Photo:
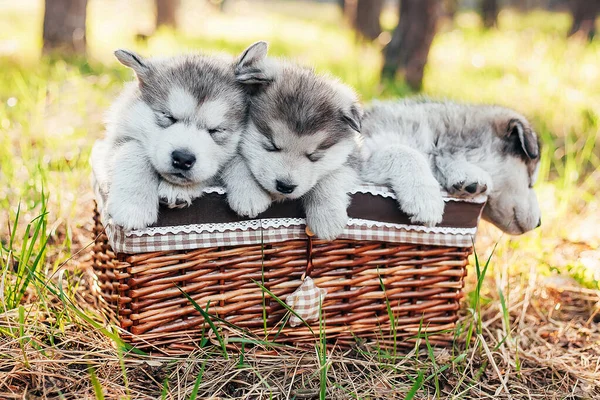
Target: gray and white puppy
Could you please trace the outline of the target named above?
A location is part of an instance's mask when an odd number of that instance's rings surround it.
[[[268,208],[273,201],[301,198],[305,210],[308,226],[319,238],[332,239],[341,234],[348,220],[347,209],[350,200],[349,193],[357,181],[357,170],[351,165],[352,155],[356,161],[361,116],[362,112],[356,94],[348,87],[333,79],[316,75],[313,70],[301,67],[284,61],[267,58],[267,43],[258,42],[248,48],[240,57],[235,69],[236,79],[247,87],[250,92],[248,127],[240,143],[239,154],[228,166],[222,176],[227,189],[229,206],[240,215],[254,217]]]
[[[540,226],[541,216],[536,195],[532,187],[536,181],[539,164],[539,140],[526,118],[513,110],[501,106],[459,104],[451,102],[438,102],[422,99],[390,102],[375,102],[366,112],[363,121],[363,175],[365,179],[382,184],[389,184],[396,193],[400,207],[411,216],[413,221],[432,225],[441,222],[444,205],[439,185],[454,196],[469,198],[484,193],[489,197],[483,212],[483,217],[505,232],[512,234],[521,234]]]
[[[189,206],[193,198],[200,196],[204,187],[212,182],[225,165],[234,155],[245,123],[246,113],[246,100],[244,90],[235,80],[233,61],[205,55],[184,55],[159,59],[146,59],[130,51],[117,50],[114,55],[123,64],[133,69],[138,80],[128,85],[109,111],[107,123],[107,137],[110,158],[108,162],[110,185],[107,209],[114,222],[126,229],[138,229],[153,224],[158,218],[159,199],[171,207]]]

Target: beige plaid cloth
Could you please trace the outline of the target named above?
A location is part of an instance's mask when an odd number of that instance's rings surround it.
[[[286,304],[299,316],[292,314],[289,320],[291,326],[294,327],[302,324],[302,319],[306,322],[314,321],[319,319],[321,306],[327,291],[324,289],[317,287],[314,282],[310,277],[306,277],[301,286],[292,293],[286,297]]]
[[[160,251],[188,250],[202,248],[276,243],[288,240],[306,239],[305,219],[295,219],[291,222],[286,219],[261,219],[254,226],[248,225],[241,227],[230,224],[210,224],[210,231],[203,225],[192,225],[183,230],[177,227],[151,228],[138,231],[125,231],[118,226],[108,223],[104,226],[111,245],[116,252],[129,254]],[[350,219],[346,228],[339,238],[363,241],[376,241],[396,243],[408,243],[424,245],[436,245],[454,247],[471,247],[475,237],[477,228],[428,228],[421,226],[404,225],[354,219]]]

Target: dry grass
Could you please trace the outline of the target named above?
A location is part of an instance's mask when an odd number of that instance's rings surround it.
[[[524,284],[510,279],[508,322],[504,317],[499,298],[492,296],[482,310],[483,331],[475,337],[468,350],[460,339],[454,349],[436,349],[430,354],[425,348],[415,349],[398,357],[358,346],[349,352],[333,348],[328,352],[327,398],[395,399],[404,397],[419,376],[424,380],[415,398],[515,398],[562,399],[597,398],[600,394],[600,297],[596,290],[584,289],[573,283],[539,277],[534,272]],[[229,359],[224,359],[215,345],[181,357],[145,356],[122,353],[106,335],[73,315],[61,328],[52,325],[51,313],[28,307],[25,324],[20,327],[17,309],[1,315],[0,328],[7,331],[23,329],[20,334],[0,340],[0,390],[5,398],[94,398],[90,369],[94,369],[106,398],[126,398],[139,399],[163,397],[168,399],[189,398],[197,378],[201,374],[198,398],[276,398],[317,399],[319,394],[321,364],[317,350],[300,350],[284,347],[251,346],[232,352]],[[92,310],[98,307],[91,271],[87,270],[77,277],[79,287],[72,297],[80,309]],[[57,299],[52,299],[52,308],[70,310]],[[473,321],[466,311],[460,323],[465,326]]]
[[[333,348],[326,354],[325,365],[317,347],[307,350],[268,346],[249,346],[225,359],[214,345],[181,357],[147,356],[128,353],[112,338],[117,328],[104,319],[85,247],[90,244],[92,199],[87,161],[92,141],[102,135],[101,114],[130,73],[107,62],[113,47],[134,47],[146,54],[159,54],[199,47],[238,52],[252,39],[271,39],[274,54],[293,56],[336,74],[359,90],[364,99],[405,94],[404,86],[379,87],[377,80],[378,46],[354,46],[351,32],[341,27],[333,6],[272,3],[267,8],[238,1],[225,17],[196,7],[188,0],[181,34],[160,32],[145,44],[133,41],[136,32],[146,30],[151,20],[149,1],[133,0],[115,16],[114,10],[124,4],[111,0],[90,2],[90,60],[37,60],[41,22],[41,0],[0,3],[0,179],[0,242],[6,247],[11,233],[7,230],[21,205],[15,250],[21,247],[26,236],[23,225],[38,216],[47,193],[49,239],[38,273],[18,306],[10,309],[0,298],[0,398],[101,398],[94,388],[96,382],[106,398],[190,398],[198,382],[197,398],[319,398],[324,376],[327,399],[462,398],[600,399],[600,252],[599,149],[600,91],[599,44],[563,39],[569,22],[565,15],[536,12],[525,16],[502,13],[500,31],[482,32],[473,13],[461,13],[454,28],[445,25],[435,41],[425,83],[427,94],[477,101],[495,101],[522,109],[532,117],[544,144],[542,180],[537,187],[544,216],[542,229],[512,239],[483,223],[476,247],[484,259],[498,242],[479,299],[473,298],[477,284],[474,271],[468,276],[459,334],[454,348],[428,350],[425,346],[396,358],[385,352],[358,347],[348,352]],[[0,253],[0,296],[16,282],[18,263],[5,252]],[[467,344],[465,331],[481,324],[481,331]],[[481,315],[475,314],[472,306],[476,300],[481,303]]]

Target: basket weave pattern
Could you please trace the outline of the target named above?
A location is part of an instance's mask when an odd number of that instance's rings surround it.
[[[428,332],[430,343],[444,345],[450,343],[457,314],[470,248],[343,240],[328,242],[317,240],[292,240],[275,244],[219,247],[134,254],[116,254],[112,252],[97,211],[94,216],[96,241],[92,255],[102,294],[117,315],[120,326],[128,333],[124,338],[142,348],[152,346],[177,350],[192,350],[194,341],[204,334],[206,322],[183,295],[179,287],[212,315],[263,339],[296,344],[313,343],[319,334],[319,321],[293,328],[281,324],[289,312],[260,287],[259,282],[281,300],[300,286],[311,259],[312,265],[308,272],[317,285],[328,292],[323,303],[326,338],[346,348],[360,341],[376,342],[380,345],[412,345],[420,333]],[[388,307],[394,313],[395,323],[390,325]]]

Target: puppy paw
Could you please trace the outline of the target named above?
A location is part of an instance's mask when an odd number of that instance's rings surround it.
[[[142,229],[155,223],[158,218],[158,204],[152,205],[137,204],[123,201],[124,202],[108,201],[107,210],[111,218],[113,223],[122,227],[126,230]]]
[[[447,179],[445,190],[452,196],[463,198],[472,198],[479,195],[487,193],[491,190],[491,181],[489,177],[486,173],[474,171],[463,171],[463,173],[457,173]]]
[[[159,201],[161,205],[165,205],[169,208],[184,208],[190,206],[195,198],[202,196],[202,186],[194,185],[196,186],[184,186],[174,185],[166,181],[161,180],[158,191],[159,193]]]
[[[447,188],[446,187],[446,191],[453,196],[458,197],[465,198],[469,198],[474,197],[478,195],[486,193],[488,190],[488,184],[484,182],[458,181]]]
[[[235,190],[227,193],[227,200],[231,209],[241,216],[246,216],[252,218],[265,211],[268,209],[272,202],[271,198],[266,192],[259,188],[251,190],[248,190],[244,192]]]
[[[319,238],[327,240],[332,240],[339,236],[344,230],[348,221],[348,217],[345,207],[336,208],[323,206],[321,207],[315,207],[310,210],[307,210],[307,225],[312,232]]]
[[[409,216],[412,223],[423,224],[427,226],[434,226],[440,223],[443,218],[445,203],[438,184],[435,181],[435,184],[421,186],[412,190],[411,197],[404,196],[404,198],[399,198],[401,209]],[[402,193],[406,194],[406,190]]]

